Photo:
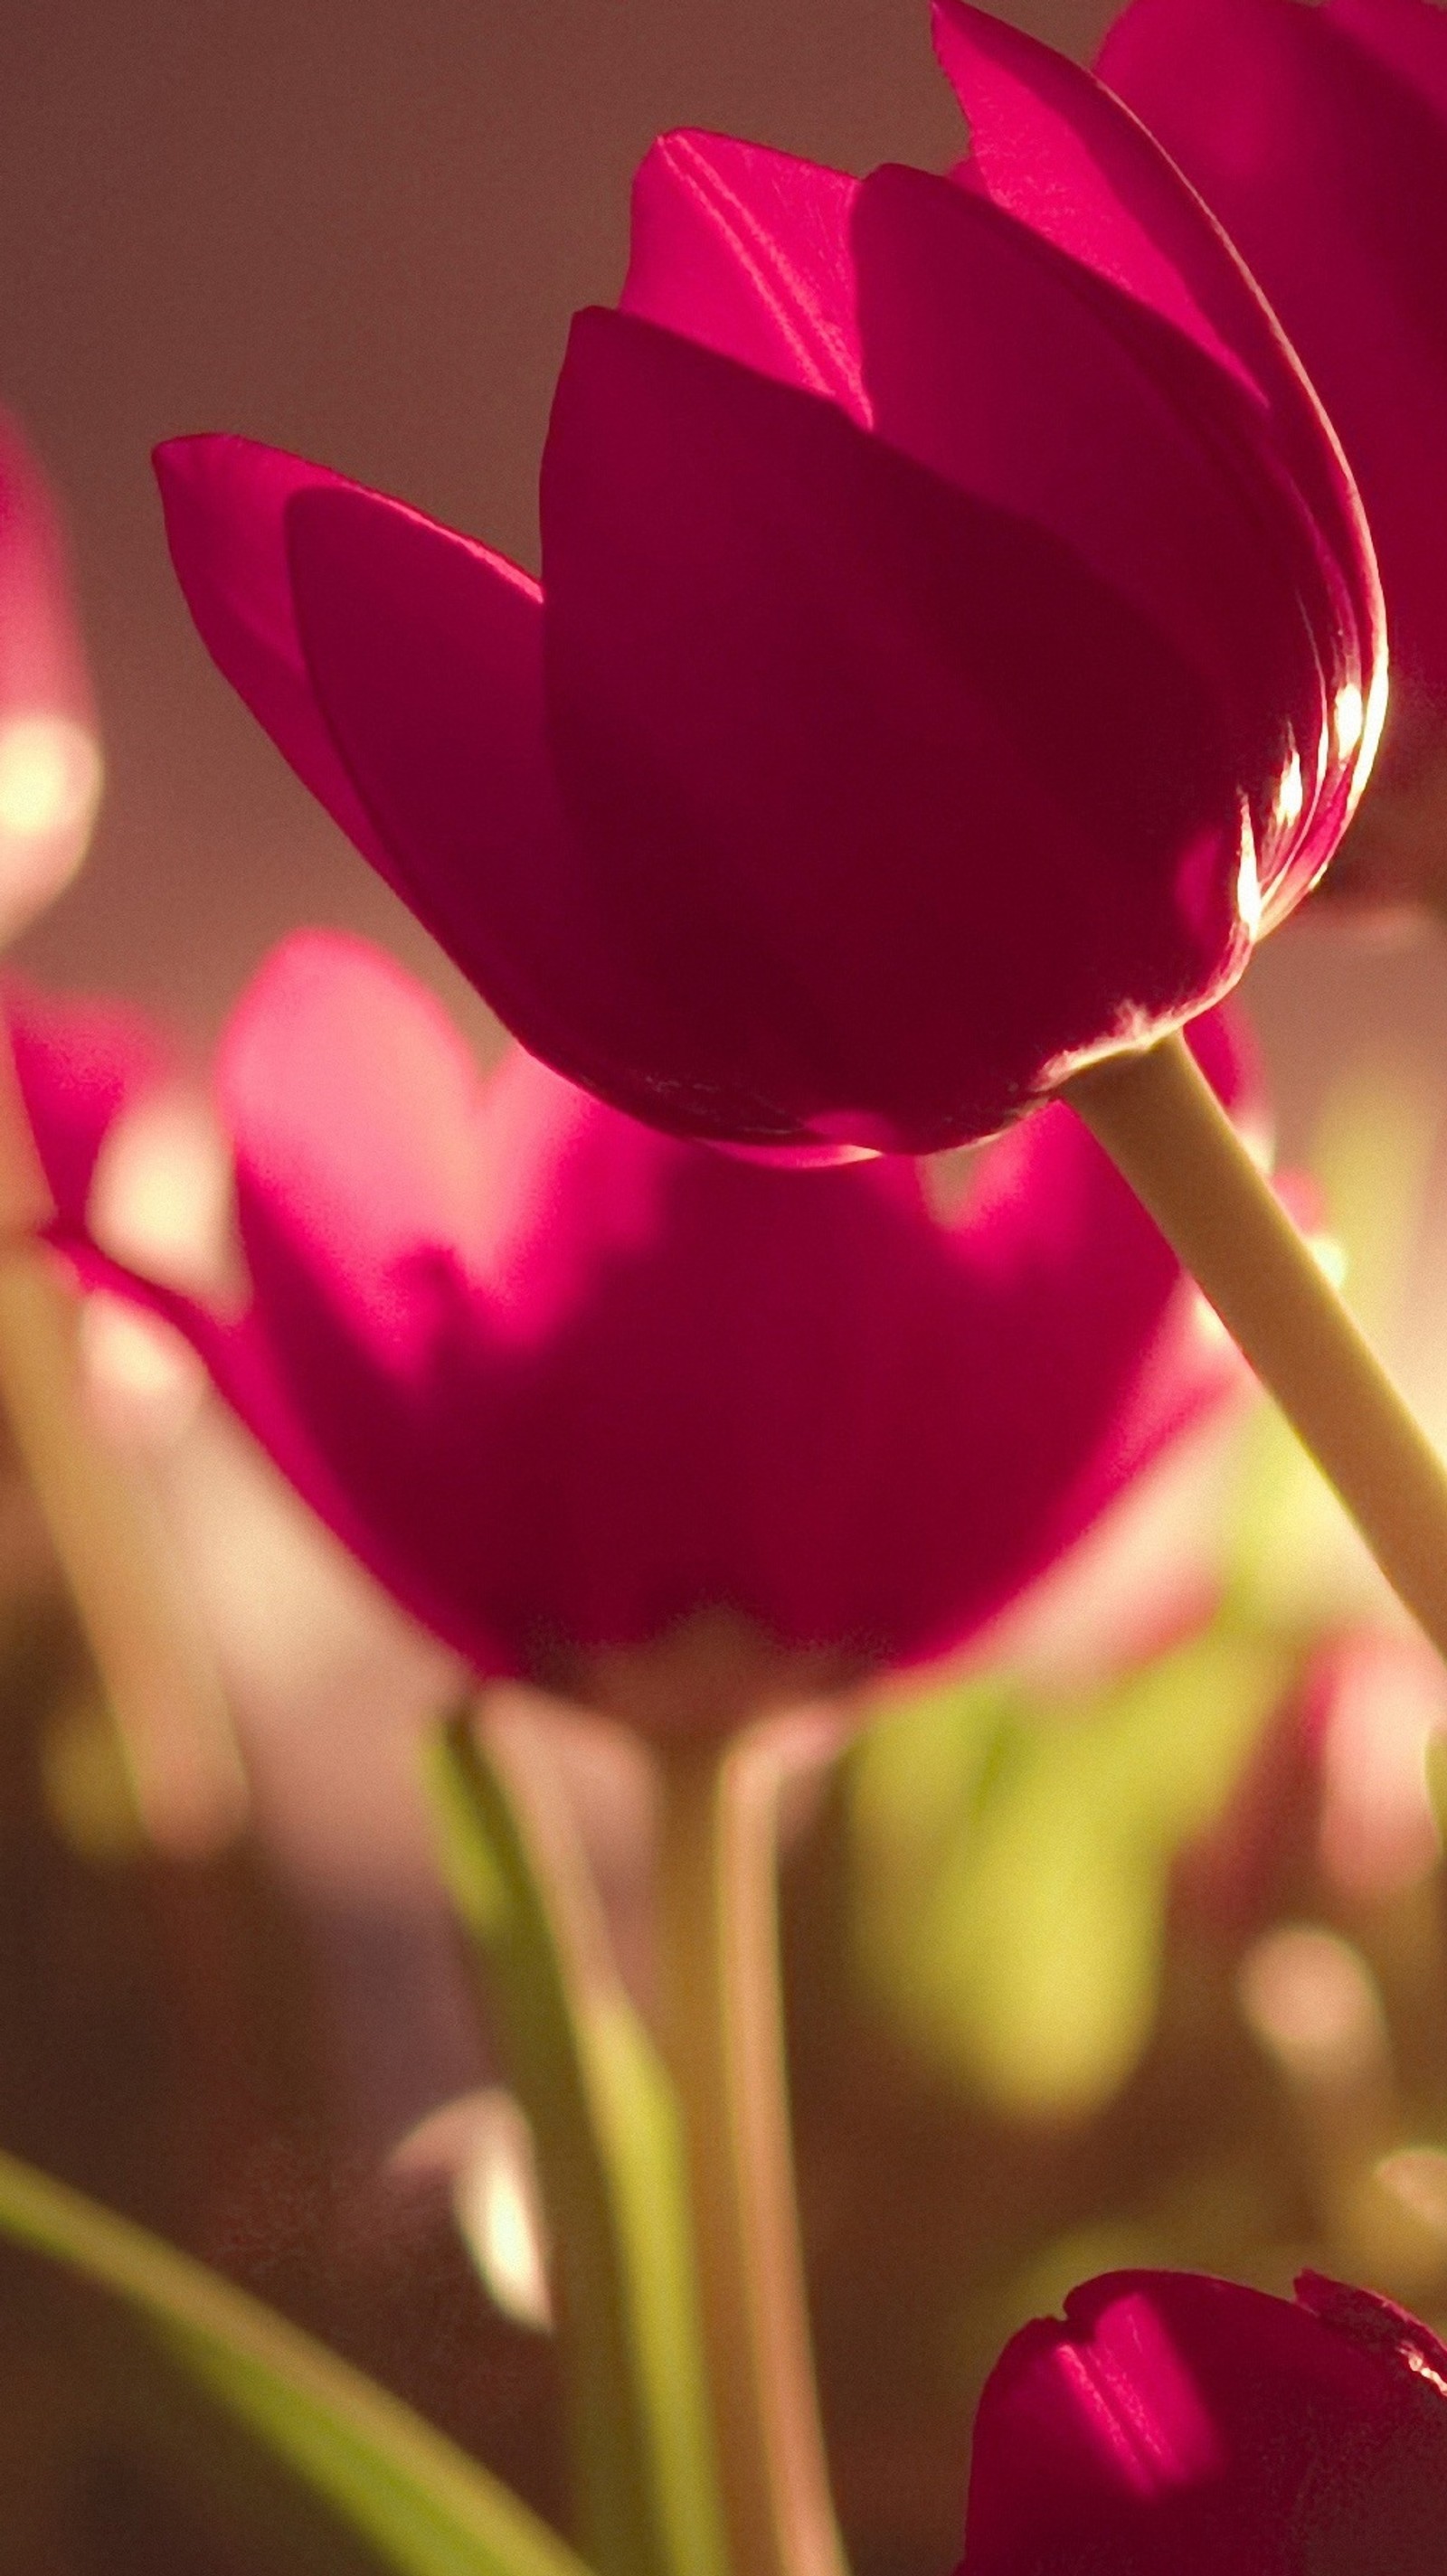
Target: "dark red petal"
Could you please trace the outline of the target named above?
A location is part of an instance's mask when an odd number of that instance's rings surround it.
[[[1430,2498],[1433,2551],[1440,2551],[1440,2502],[1447,2471],[1447,2404],[1394,2355],[1294,2304],[1226,2283],[1183,2274],[1126,2272],[1089,2283],[1066,2300],[1066,2322],[1028,2325],[1007,2348],[983,2394],[976,2425],[963,2576],[1238,2576],[1245,2569],[1284,2576],[1361,2576],[1375,2562],[1401,2576],[1432,2576],[1441,2556],[1422,2553]],[[1381,2561],[1360,2555],[1376,2502]],[[1348,2462],[1356,2493],[1342,2492],[1337,2470]]]
[[[1154,140],[1099,82],[1049,47],[960,0],[935,0],[936,43],[971,123],[971,157],[959,173],[1037,237],[1084,267],[1105,291],[1100,308],[1180,412],[1183,428],[1216,447],[1219,465],[1245,483],[1247,505],[1263,511],[1270,549],[1299,589],[1322,663],[1326,711],[1368,699],[1383,646],[1381,601],[1366,525],[1335,440],[1294,354],[1232,245]],[[1269,924],[1288,910],[1335,844],[1353,797],[1361,756],[1335,753],[1335,724],[1326,736],[1328,759],[1314,799],[1310,774],[1317,764],[1301,751],[1307,792],[1293,847],[1262,855]]]
[[[535,1054],[614,1101],[662,1125],[709,1125],[715,1107],[676,1098],[652,1034],[655,1021],[677,1017],[670,998],[642,982],[582,864],[559,806],[543,737],[541,616],[535,590],[485,549],[377,495],[353,493],[304,496],[292,509],[289,536],[298,610],[314,686],[361,793],[430,927],[511,1029]]]
[[[555,406],[543,481],[548,689],[555,758],[597,904],[661,998],[637,1042],[697,1098],[751,1092],[774,1118],[859,1143],[921,1149],[998,1126],[1054,1081],[1068,1058],[1143,1020],[1183,1015],[1229,982],[1245,956],[1236,903],[1240,790],[1215,704],[1158,633],[1044,528],[955,490],[816,401],[630,317],[592,312],[577,319]]]
[[[1292,339],[1339,433],[1366,504],[1388,603],[1394,661],[1403,673],[1447,693],[1447,522],[1433,500],[1447,479],[1447,343],[1441,319],[1447,292],[1447,122],[1425,87],[1411,86],[1360,39],[1358,17],[1285,0],[1136,0],[1112,30],[1100,57],[1101,74],[1149,124],[1226,226]],[[1422,0],[1422,39],[1447,63],[1447,27]]]
[[[922,173],[886,168],[862,183],[853,219],[865,371],[878,432],[976,497],[1014,511],[1050,530],[1155,626],[1208,691],[1229,729],[1241,792],[1251,807],[1260,877],[1269,886],[1287,866],[1315,811],[1331,696],[1348,668],[1337,647],[1340,618],[1295,494],[1264,459],[1259,427],[1214,438],[1208,425],[1221,374],[1187,339],[1140,316],[1121,296],[988,202]],[[1303,791],[1285,828],[1276,816],[1282,774],[1296,760]]]
[[[313,794],[385,877],[392,877],[388,853],[376,838],[315,700],[297,632],[284,539],[286,505],[301,491],[355,491],[345,477],[254,441],[225,434],[171,440],[157,449],[154,458],[175,570],[199,631],[213,659]]]

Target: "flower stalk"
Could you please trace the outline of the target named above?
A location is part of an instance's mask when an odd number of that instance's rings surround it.
[[[690,2174],[705,2344],[725,2510],[736,2576],[844,2576],[844,2559],[834,2519],[813,2375],[792,2165],[781,2017],[776,1888],[777,1730],[763,1725],[743,1734],[674,1740],[662,1748],[659,1907],[664,2042],[681,2102]]]
[[[1447,1656],[1447,1469],[1202,1078],[1181,1037],[1175,1036],[1142,1053],[1112,1060],[1069,1082],[1064,1095],[1126,1178],[1344,1504],[1384,1575],[1443,1656]]]

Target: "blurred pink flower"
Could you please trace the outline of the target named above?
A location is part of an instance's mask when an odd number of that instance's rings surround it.
[[[956,1218],[931,1213],[918,1167],[896,1159],[800,1178],[658,1135],[576,1092],[518,1051],[485,1083],[436,1003],[361,943],[314,933],[283,946],[242,1001],[221,1047],[216,1096],[236,1159],[239,1228],[249,1287],[239,1311],[225,1312],[125,1270],[84,1234],[84,1168],[55,1121],[78,1080],[62,1022],[16,999],[21,1079],[61,1208],[58,1233],[90,1280],[139,1296],[191,1338],[226,1398],[315,1510],[405,1606],[485,1673],[520,1672],[596,1698],[599,1654],[661,1639],[713,1614],[807,1678],[838,1683],[957,1644],[1045,1568],[1164,1444],[1239,1379],[1154,1228],[1073,1117],[1053,1109],[989,1151]],[[1198,1024],[1201,1053],[1227,1098],[1244,1080],[1229,1034],[1214,1016]]]
[[[1380,772],[1330,889],[1375,897],[1423,896],[1447,907],[1447,358],[1447,13],[1425,0],[1134,0],[1108,36],[1097,65],[1101,78],[1146,121],[1225,225],[1281,318],[1339,432],[1368,513],[1386,595],[1393,665],[1393,698]]]
[[[7,971],[2,991],[3,1023],[24,1099],[42,1107],[45,1134],[40,1140],[47,1181],[60,1211],[83,1214],[100,1152],[116,1119],[143,1094],[158,1089],[175,1075],[176,1058],[161,1033],[144,1015],[116,1001],[56,995]]]
[[[1095,1054],[1166,1031],[1221,995],[1331,855],[1370,755],[1379,696],[1379,604],[1368,542],[1339,452],[1289,351],[1225,240],[1154,144],[1086,72],[956,0],[937,0],[938,45],[970,119],[971,158],[948,178],[888,167],[863,180],[700,132],[665,137],[641,166],[621,309],[576,317],[542,462],[542,586],[485,547],[317,466],[231,436],[175,441],[158,456],[173,555],[210,651],[302,776],[533,1053],[654,1126],[808,1160],[873,1149],[926,1151],[998,1130]]]
[[[1447,2478],[1447,2350],[1427,2328],[1383,2298],[1307,2273],[1297,2281],[1295,2303],[1200,2275],[1142,2271],[1104,2276],[1070,2293],[1063,2322],[1039,2320],[1015,2335],[985,2387],[975,2428],[962,2576],[1441,2576]]]
[[[0,412],[0,941],[11,939],[67,882],[85,851],[99,793],[100,765],[89,679],[71,597],[67,552],[56,507],[40,468],[14,423]]]

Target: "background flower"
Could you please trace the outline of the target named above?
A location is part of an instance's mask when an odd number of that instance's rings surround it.
[[[1376,2568],[1428,2576],[1440,2565],[1442,2495],[1447,2476],[1447,2350],[1429,2330],[1388,2301],[1306,2273],[1294,2304],[1242,2287],[1186,2274],[1125,2272],[1088,2283],[1068,2297],[1064,2324],[1041,2320],[1014,2337],[987,2385],[978,2411],[962,2576],[1084,2576],[1097,2569],[1121,2576],[1225,2576],[1248,2565],[1262,2576],[1369,2576]]]
[[[21,1077],[71,1242],[88,1272],[143,1295],[197,1344],[224,1394],[312,1504],[405,1605],[485,1672],[524,1672],[580,1688],[590,1654],[649,1641],[695,1614],[728,1614],[786,1653],[822,1658],[832,1680],[940,1650],[977,1628],[1068,1545],[1128,1479],[1236,1375],[1151,1224],[1075,1121],[1054,1111],[992,1151],[953,1218],[934,1215],[915,1166],[876,1163],[802,1180],[658,1136],[575,1092],[519,1053],[484,1087],[444,1015],[397,968],[361,945],[314,933],[284,946],[240,1005],[220,1053],[218,1104],[236,1156],[239,1234],[250,1286],[235,1313],[136,1279],[80,1237],[82,1161],[61,1157],[86,1063],[68,1051],[63,1021],[16,1003]],[[1243,1070],[1226,1030],[1208,1021],[1201,1042],[1227,1096],[1242,1097]]]

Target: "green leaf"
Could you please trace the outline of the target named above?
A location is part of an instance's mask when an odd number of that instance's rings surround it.
[[[619,1977],[584,1860],[560,1794],[543,1728],[515,1696],[510,1716],[457,1717],[435,1740],[430,1777],[448,1887],[467,1934],[507,2077],[531,2123],[552,2243],[553,2280],[583,2549],[599,2576],[723,2576],[722,2521],[707,2409],[680,2119],[669,2076]]]
[[[67,2267],[127,2304],[158,2336],[209,2394],[360,2534],[400,2576],[585,2576],[579,2560],[527,2508],[477,2464],[403,2404],[245,2292],[79,2194],[0,2151],[0,2233]]]
[[[1109,2099],[1133,2068],[1152,2030],[1159,1992],[1170,1862],[1221,1810],[1286,1676],[1276,1649],[1215,1630],[1114,1684],[1082,1707],[1048,1707],[997,1678],[931,1695],[883,1721],[856,1747],[849,1764],[857,1932],[863,1969],[878,1996],[926,2056],[1019,2116],[1081,2113]]]

